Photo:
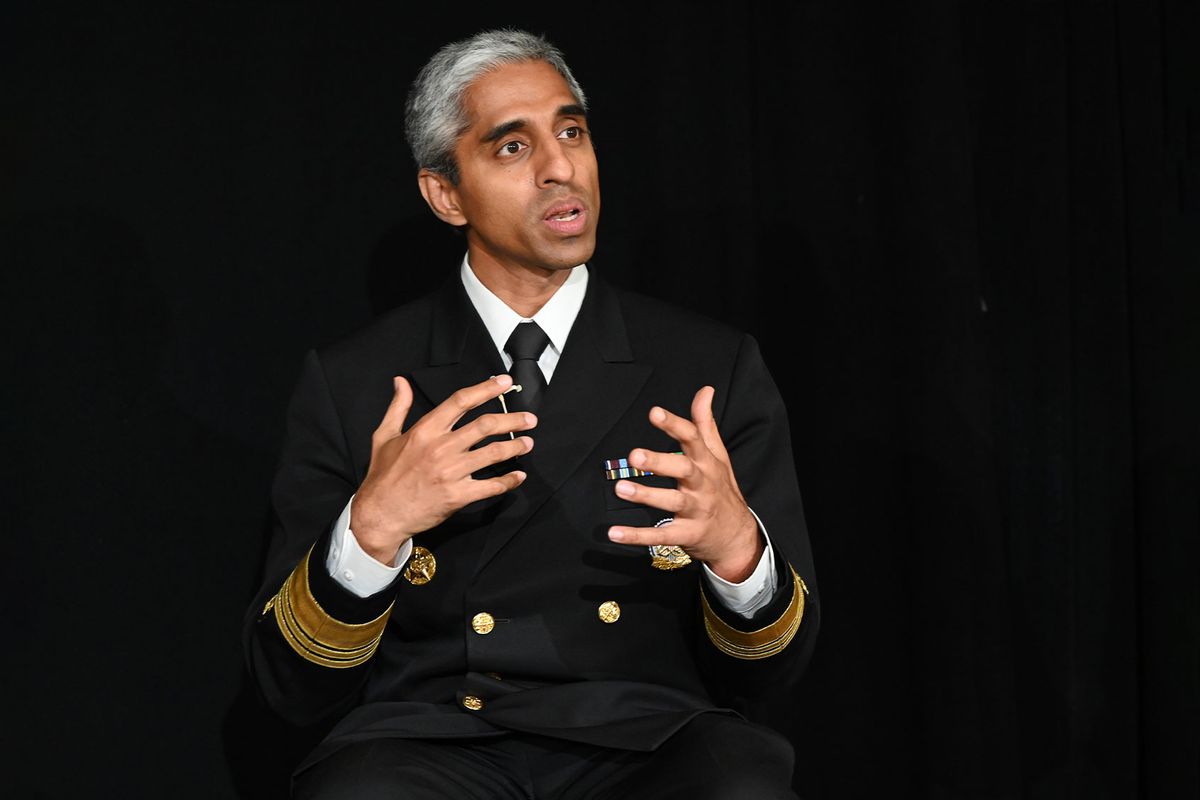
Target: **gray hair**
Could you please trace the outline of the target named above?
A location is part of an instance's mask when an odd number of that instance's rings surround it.
[[[405,134],[418,168],[440,173],[457,185],[460,176],[454,157],[454,149],[459,138],[470,125],[463,104],[466,89],[479,77],[504,65],[538,60],[547,62],[561,74],[579,105],[586,109],[586,96],[568,67],[560,50],[542,37],[514,29],[499,29],[479,33],[469,38],[443,46],[420,71],[410,90],[405,109]]]

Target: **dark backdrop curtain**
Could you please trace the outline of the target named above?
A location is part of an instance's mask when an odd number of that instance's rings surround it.
[[[405,85],[439,43],[508,23],[546,33],[564,49],[591,98],[605,202],[596,267],[619,283],[733,322],[757,335],[787,400],[825,606],[821,639],[798,703],[780,703],[776,721],[798,744],[797,786],[806,798],[1192,798],[1200,796],[1200,381],[1200,21],[1195,4],[1172,0],[881,3],[811,0],[789,4],[414,9],[403,4],[187,3],[142,5],[7,3],[0,19],[0,244],[6,333],[3,412],[9,638],[4,664],[9,796],[274,797],[314,731],[291,732],[258,708],[241,675],[238,621],[257,579],[267,492],[286,402],[304,348],[340,337],[455,268],[463,246],[423,209],[400,135]]]

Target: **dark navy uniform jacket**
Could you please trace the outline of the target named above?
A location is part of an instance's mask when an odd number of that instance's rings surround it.
[[[713,321],[605,284],[593,270],[585,298],[540,409],[533,451],[519,459],[528,479],[510,494],[471,505],[413,540],[437,561],[433,577],[422,584],[412,569],[373,597],[357,598],[335,583],[324,567],[331,527],[367,473],[372,435],[393,395],[392,375],[404,375],[415,389],[409,425],[457,390],[505,371],[501,359],[456,276],[438,292],[392,311],[347,341],[309,353],[289,409],[287,437],[272,493],[274,530],[262,587],[247,616],[246,645],[250,669],[269,706],[296,723],[341,719],[307,764],[350,742],[374,737],[471,738],[520,731],[632,750],[652,750],[698,713],[725,711],[756,718],[763,709],[789,700],[813,647],[820,616],[815,576],[794,467],[785,408],[752,338]],[[670,452],[680,446],[648,423],[648,409],[657,404],[687,417],[694,393],[703,385],[715,386],[714,412],[740,487],[772,538],[778,581],[772,602],[747,621],[705,596],[699,563],[669,572],[653,568],[646,547],[614,544],[606,536],[611,524],[649,526],[669,515],[616,497],[604,465],[638,447]],[[471,624],[482,613],[494,622],[485,634]],[[488,403],[462,420],[499,409],[499,403]],[[633,479],[668,486],[661,475]]]

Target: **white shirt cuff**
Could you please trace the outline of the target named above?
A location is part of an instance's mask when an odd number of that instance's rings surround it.
[[[350,529],[352,496],[332,528],[331,543],[326,562],[328,572],[335,581],[346,590],[361,598],[373,595],[390,585],[410,556],[413,548],[412,539],[406,540],[400,548],[393,565],[389,567],[365,553]]]
[[[773,598],[777,577],[773,551],[769,537],[761,520],[754,511],[749,509],[754,516],[765,542],[764,552],[753,572],[741,583],[731,583],[718,576],[704,564],[703,569],[709,587],[724,606],[744,618],[749,619],[758,611],[767,606]]]

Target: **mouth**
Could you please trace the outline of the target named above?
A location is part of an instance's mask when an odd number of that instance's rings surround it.
[[[556,233],[566,236],[578,235],[585,229],[587,221],[587,212],[582,203],[573,199],[557,204],[549,209],[543,218],[543,223]]]

